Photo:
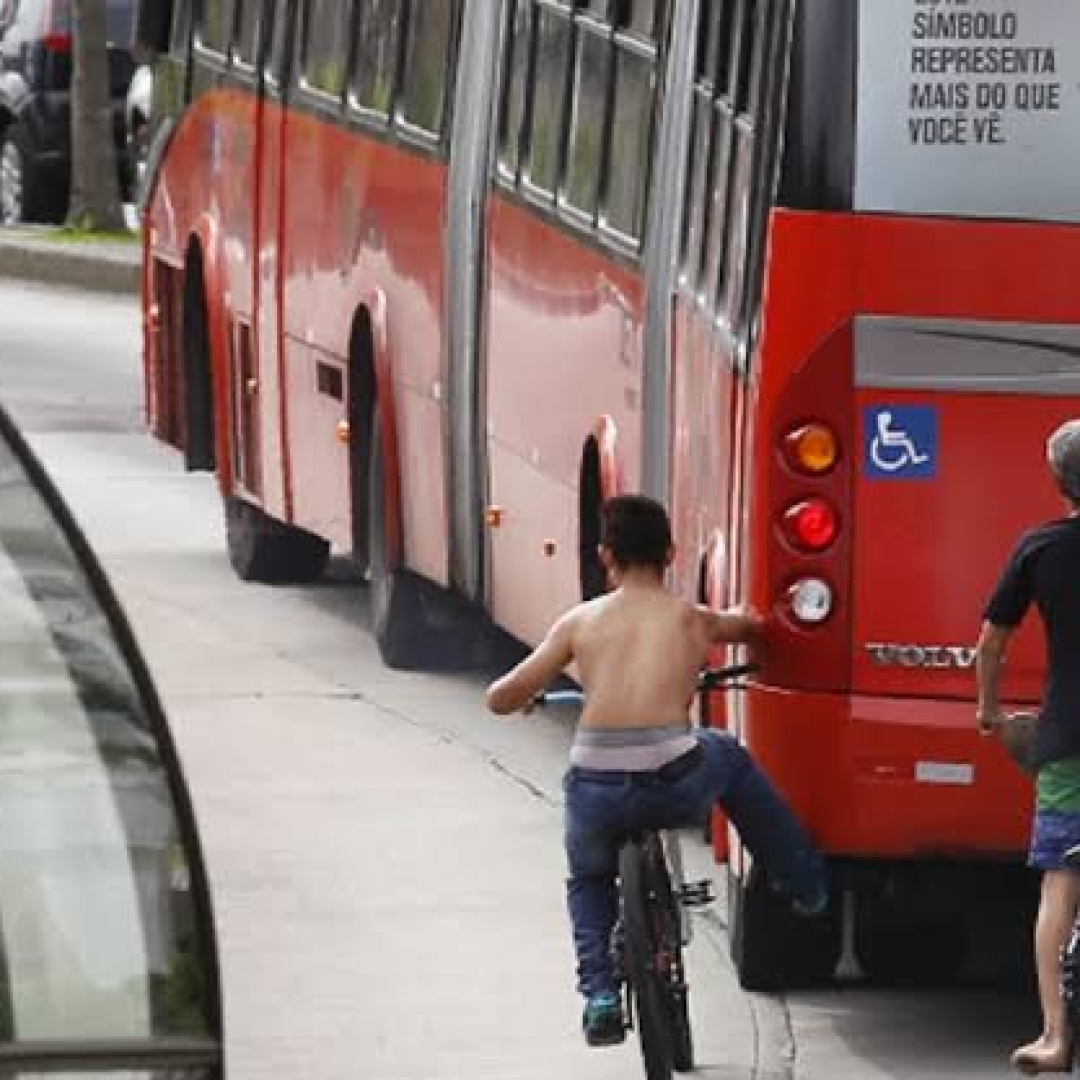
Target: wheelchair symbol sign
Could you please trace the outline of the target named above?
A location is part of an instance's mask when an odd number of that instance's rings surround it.
[[[880,479],[916,479],[931,478],[936,475],[938,448],[938,417],[936,409],[924,406],[898,406],[874,406],[864,409],[864,431],[865,471],[868,476]]]

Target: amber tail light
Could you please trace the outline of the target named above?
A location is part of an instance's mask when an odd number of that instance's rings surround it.
[[[832,471],[840,459],[840,446],[835,432],[826,424],[814,421],[798,425],[789,431],[783,441],[783,451],[789,465],[796,472],[809,476],[822,476]]]

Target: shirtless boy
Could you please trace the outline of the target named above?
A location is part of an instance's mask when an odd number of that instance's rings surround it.
[[[505,715],[524,708],[573,663],[586,698],[566,777],[566,848],[569,865],[568,900],[578,964],[579,988],[587,1000],[582,1025],[590,1046],[621,1042],[626,1032],[610,954],[610,940],[617,914],[616,870],[619,835],[637,827],[669,828],[703,822],[712,804],[718,801],[776,887],[792,897],[803,911],[813,914],[825,909],[828,893],[823,864],[807,834],[744,748],[728,734],[709,729],[693,730],[690,715],[698,674],[715,644],[757,641],[763,629],[757,617],[738,611],[716,612],[687,602],[668,591],[663,580],[674,553],[668,517],[662,505],[643,496],[619,496],[604,505],[601,556],[614,591],[563,614],[533,654],[487,689],[488,708]]]

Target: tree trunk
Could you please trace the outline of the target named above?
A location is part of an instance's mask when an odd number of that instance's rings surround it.
[[[95,231],[121,231],[127,227],[120,199],[108,69],[105,0],[72,0],[73,54],[71,134],[71,194],[67,225],[72,228]]]

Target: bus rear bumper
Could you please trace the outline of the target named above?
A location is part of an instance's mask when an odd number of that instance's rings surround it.
[[[783,692],[759,686],[747,692],[740,726],[743,740],[774,781],[781,787],[826,854],[886,860],[952,859],[990,861],[1023,859],[1028,843],[1032,796],[1032,782],[1008,757],[996,740],[978,735],[971,702]]]

